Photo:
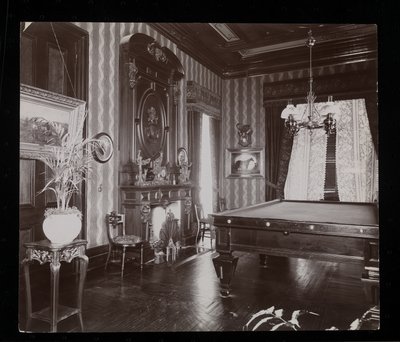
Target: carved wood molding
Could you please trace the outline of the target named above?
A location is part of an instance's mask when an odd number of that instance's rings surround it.
[[[131,89],[135,86],[140,76],[142,76],[170,85],[174,82],[178,82],[184,75],[184,70],[180,61],[173,52],[168,47],[159,45],[161,44],[153,38],[143,33],[137,33],[124,37],[121,41],[121,55],[126,64],[128,61],[128,78]]]
[[[28,250],[27,255],[28,253],[28,257],[27,260],[37,260],[41,265],[45,263],[50,262],[50,263],[54,261],[54,256],[52,252],[44,250]]]
[[[147,46],[147,50],[152,57],[158,62],[168,63],[168,59],[165,53],[159,43],[154,40],[153,42],[148,44]]]
[[[192,197],[188,197],[190,196],[186,197],[185,196],[184,203],[184,211],[186,215],[189,215],[191,213],[192,203]]]
[[[65,261],[69,263],[76,257],[78,257],[84,255],[84,248],[83,251],[82,252],[82,247],[84,246],[80,246],[76,247],[73,247],[62,250],[60,257],[60,261]]]
[[[376,76],[371,72],[355,72],[357,73],[352,73],[337,75],[322,76],[314,79],[313,86],[314,91],[318,99],[317,102],[323,100],[321,97],[325,97],[329,95],[341,94],[363,92],[373,92],[377,90],[376,80],[377,82]],[[299,100],[295,102],[306,102],[305,98],[309,89],[308,77],[303,79],[289,80],[281,82],[269,83],[264,83],[263,88],[263,100],[265,104],[271,101],[279,101],[291,99]]]
[[[208,89],[200,85],[194,81],[187,81],[186,94],[187,109],[195,111],[202,111],[215,116],[220,117],[221,115],[221,97]]]
[[[130,61],[128,64],[128,71],[129,87],[133,89],[136,85],[138,81],[140,78],[140,76],[137,76],[139,70],[136,65],[135,63],[135,59],[133,59],[131,63]]]

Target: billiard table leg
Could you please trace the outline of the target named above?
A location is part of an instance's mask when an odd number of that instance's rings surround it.
[[[238,257],[233,256],[230,251],[229,253],[222,253],[218,256],[213,259],[213,262],[215,269],[217,275],[220,280],[221,289],[220,290],[220,295],[224,298],[229,297],[230,291],[230,284],[234,274],[237,266]]]
[[[260,263],[260,267],[264,268],[268,268],[268,256],[265,254],[259,254]]]
[[[368,302],[373,305],[379,305],[379,284],[378,282],[373,280],[369,280],[368,278],[362,278],[363,288],[365,296]]]

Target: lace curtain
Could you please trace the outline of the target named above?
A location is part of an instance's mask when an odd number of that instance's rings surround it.
[[[321,129],[313,130],[311,134],[308,130],[302,128],[294,138],[291,156],[289,164],[287,179],[285,185],[285,199],[298,200],[320,200],[324,198],[325,169],[326,151],[327,138],[324,130]],[[306,109],[306,104],[300,104],[296,106],[302,114]],[[319,111],[325,103],[316,103],[315,106]]]
[[[378,163],[372,140],[364,99],[337,101],[341,113],[337,118],[336,153],[336,167],[339,197],[340,201],[361,202],[371,202],[378,199]],[[300,129],[298,135],[294,137],[292,151],[285,188],[285,198],[300,200],[320,200],[324,198],[325,169],[326,153],[326,135],[323,129],[314,130],[311,135],[307,129]],[[300,111],[304,111],[306,104],[297,105]],[[318,111],[325,103],[317,103],[316,107]]]
[[[341,201],[362,202],[371,202],[377,200],[378,194],[378,162],[373,143],[364,99],[357,99],[353,100],[339,101],[337,103],[340,109],[341,117],[337,120],[336,161],[339,197]]]

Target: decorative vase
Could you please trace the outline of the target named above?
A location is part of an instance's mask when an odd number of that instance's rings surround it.
[[[43,231],[47,239],[49,239],[51,243],[63,244],[71,242],[78,236],[81,230],[82,224],[81,220],[76,213],[67,213],[65,214],[53,214],[46,217],[43,223]]]

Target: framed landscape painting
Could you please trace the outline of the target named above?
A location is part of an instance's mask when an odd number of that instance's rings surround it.
[[[225,176],[228,178],[262,178],[265,176],[264,169],[264,148],[247,148],[245,149],[226,149],[225,168]]]
[[[73,132],[77,130],[79,120],[85,112],[85,101],[65,96],[61,94],[51,92],[43,89],[21,84],[20,87],[20,157],[34,159],[39,155],[48,152],[52,146],[56,146],[60,144],[58,136],[54,130],[54,127],[48,122],[57,122],[63,127],[65,131]]]

